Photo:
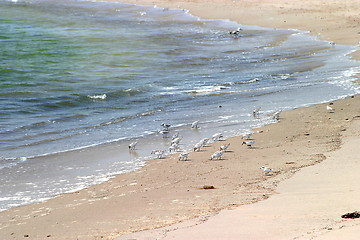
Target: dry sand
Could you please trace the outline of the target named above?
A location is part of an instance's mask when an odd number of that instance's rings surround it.
[[[326,152],[326,159],[320,163],[310,167],[301,169],[292,177],[280,183],[276,190],[277,194],[264,201],[242,206],[232,210],[224,210],[203,223],[195,220],[156,230],[142,232],[128,236],[122,236],[116,240],[135,239],[139,240],[152,239],[176,240],[193,239],[220,240],[239,239],[275,240],[296,239],[359,239],[360,220],[346,219],[340,218],[343,214],[360,209],[358,200],[360,196],[360,189],[358,185],[360,178],[358,173],[360,166],[360,156],[357,149],[360,145],[360,112],[359,99],[357,99],[356,110],[359,115],[352,117],[351,124],[341,124],[348,117],[347,110],[350,106],[348,100],[335,102],[336,112],[343,111],[340,115],[336,114],[328,114],[331,122],[337,123],[333,126],[341,127],[341,134],[340,139],[342,143],[340,149],[330,152]],[[320,112],[324,112],[324,105],[314,107]],[[309,143],[301,142],[305,145],[317,144],[309,139]],[[296,144],[302,143],[295,139]],[[310,133],[309,137],[314,134]]]
[[[318,239],[337,239],[340,234],[348,234],[345,239],[355,239],[360,220],[342,220],[339,216],[348,211],[360,210],[355,202],[360,196],[359,188],[355,185],[360,179],[356,172],[360,163],[356,148],[359,143],[360,97],[355,97],[337,101],[332,105],[335,109],[334,113],[327,112],[324,104],[282,113],[280,122],[258,129],[259,133],[255,134],[256,144],[253,150],[243,146],[239,137],[212,144],[201,152],[191,153],[189,161],[178,161],[177,156],[151,161],[142,169],[118,176],[105,183],[91,187],[75,193],[62,195],[46,202],[16,208],[0,213],[0,239],[111,239],[121,235],[120,239],[155,239],[159,236],[168,239],[243,239],[283,239],[321,237]],[[145,1],[132,1],[138,4],[156,4],[162,7],[177,7],[190,9],[194,15],[209,18],[225,18],[235,20],[243,24],[310,30],[312,34],[337,43],[358,44],[360,33],[360,1],[320,1],[316,0],[290,1],[279,0],[249,1],[233,1],[221,0],[208,2],[192,1]],[[231,143],[229,151],[225,153],[223,160],[210,161],[208,157],[224,143]],[[132,235],[123,234],[170,225],[182,221],[181,225],[155,231],[146,231]],[[267,165],[277,170],[270,176],[266,176],[258,169],[263,165]],[[216,189],[203,189],[204,185],[213,185]],[[306,169],[301,167],[315,165]],[[359,57],[358,51],[354,56]]]

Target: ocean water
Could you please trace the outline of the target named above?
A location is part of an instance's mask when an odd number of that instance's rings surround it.
[[[225,20],[205,20],[188,14],[186,10],[166,9],[108,2],[35,0],[31,1],[0,1],[0,210],[43,200],[61,193],[74,191],[107,180],[113,175],[141,167],[151,156],[150,151],[155,148],[167,149],[170,142],[159,134],[163,122],[171,124],[171,134],[178,132],[184,137],[181,147],[187,150],[200,139],[221,131],[227,137],[239,135],[248,131],[252,128],[272,122],[270,115],[274,112],[342,98],[359,92],[359,86],[353,83],[355,73],[360,71],[359,64],[345,56],[358,48],[354,46],[333,45],[328,42],[319,40],[305,32],[291,29],[274,29],[243,25]],[[127,147],[130,141],[139,141],[137,152],[128,152]],[[227,32],[242,27],[241,38],[232,37]],[[251,113],[257,106],[262,108],[260,118],[254,119]],[[190,124],[196,120],[200,120],[200,129],[191,131]]]

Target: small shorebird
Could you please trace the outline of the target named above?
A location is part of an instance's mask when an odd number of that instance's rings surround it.
[[[246,139],[249,140],[251,138],[252,134],[253,133],[244,133],[246,134],[242,134],[242,139]]]
[[[253,117],[255,118],[259,118],[260,117],[260,113],[261,107],[257,107],[259,108],[254,109],[252,113]]]
[[[169,147],[169,152],[175,151],[173,152],[175,152],[179,150],[179,145],[175,143],[173,144]]]
[[[224,152],[225,151],[217,151],[211,155],[210,160],[214,160],[215,159],[220,160]]]
[[[250,148],[252,148],[252,145],[256,142],[254,141],[243,141],[242,145],[244,145],[244,144]]]
[[[171,125],[170,124],[162,123],[161,126],[164,127],[165,130],[168,130],[169,129]]]
[[[334,111],[334,109],[328,105],[326,106],[326,110],[330,112],[333,111]]]
[[[204,147],[207,146],[208,142],[209,144],[210,139],[208,138],[204,138],[200,141],[202,142]]]
[[[179,137],[179,132],[177,132],[172,136],[172,140],[174,140],[174,139]]]
[[[236,29],[238,30],[230,31],[229,34],[235,37],[240,37],[240,33],[242,29],[240,28]]]
[[[162,150],[153,150],[151,153],[151,154],[156,155],[159,160],[160,157],[161,159],[164,153],[164,151]]]
[[[282,111],[283,110],[278,110],[280,111],[275,112],[272,116],[273,119],[278,121],[280,119],[280,115]]]
[[[169,130],[165,129],[164,130],[160,130],[159,133],[164,137],[162,138],[167,138],[169,133]]]
[[[204,138],[197,143],[195,145],[193,149],[195,151],[200,151],[202,147],[208,146],[207,145],[209,141],[209,138]]]
[[[171,141],[171,145],[178,144],[179,144],[182,139],[182,137],[178,137],[176,138]]]
[[[130,151],[131,150],[135,150],[136,146],[138,142],[136,140],[135,142],[131,142],[128,147]]]
[[[203,142],[201,141],[197,143],[196,143],[193,148],[193,151],[200,151],[201,149],[202,146],[203,148]]]
[[[191,128],[194,129],[198,129],[199,120],[196,120],[198,121],[194,121],[191,125]]]
[[[180,153],[179,157],[178,157],[180,161],[184,161],[188,160],[188,157],[189,153],[187,152],[182,152],[184,153]]]
[[[265,175],[269,175],[270,173],[271,171],[272,173],[273,169],[263,166],[260,168],[265,174]]]
[[[230,143],[220,146],[220,151],[226,151],[226,150],[230,145]]]
[[[223,138],[223,134],[221,133],[217,133],[213,135],[212,138],[212,139],[214,142],[220,140],[220,138]]]

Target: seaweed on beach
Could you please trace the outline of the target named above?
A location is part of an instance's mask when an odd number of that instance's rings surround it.
[[[342,218],[351,219],[360,218],[360,212],[356,211],[354,212],[344,214],[341,216]]]

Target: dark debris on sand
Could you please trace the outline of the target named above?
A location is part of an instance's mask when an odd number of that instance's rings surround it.
[[[341,217],[343,218],[350,219],[360,218],[360,212],[356,211],[355,212],[343,214]]]

